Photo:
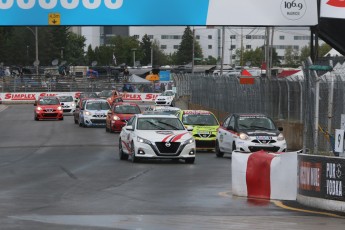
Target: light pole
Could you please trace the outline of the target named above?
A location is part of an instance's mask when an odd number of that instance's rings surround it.
[[[134,48],[130,50],[134,51],[133,52],[133,67],[135,67],[135,51],[138,49]]]
[[[35,29],[35,33],[30,27],[25,27],[28,29],[32,32],[35,38],[35,48],[36,56],[34,64],[35,67],[36,65],[36,75],[38,76],[39,71],[38,70],[39,63],[38,54],[38,28],[36,25]]]
[[[63,60],[64,51],[64,47],[61,47],[61,60]]]

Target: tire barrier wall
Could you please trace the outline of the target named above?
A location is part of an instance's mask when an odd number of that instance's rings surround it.
[[[70,95],[76,98],[82,92],[40,92],[24,93],[20,92],[20,93],[13,92],[11,93],[0,93],[0,101],[4,103],[34,103],[35,100],[40,96],[55,96],[61,94],[66,95]],[[161,93],[120,93],[123,98],[124,101],[149,102],[153,102],[160,94]]]
[[[296,200],[297,194],[297,152],[269,153],[262,151],[251,153],[246,153],[235,151],[232,154],[232,191],[233,195],[244,196],[251,198],[269,199],[288,200]]]
[[[345,212],[345,158],[301,154],[300,154],[298,156],[298,191],[297,200],[298,202],[308,206],[333,211]]]

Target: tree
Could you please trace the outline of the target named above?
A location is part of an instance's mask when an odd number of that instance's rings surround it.
[[[140,44],[140,48],[142,52],[143,56],[142,57],[141,63],[144,65],[148,65],[149,63],[154,64],[152,63],[151,62],[151,56],[152,44],[151,40],[147,34],[145,34],[142,38],[142,40]]]
[[[190,63],[192,62],[193,52],[193,33],[189,26],[187,26],[182,37],[181,44],[180,42],[179,48],[176,54],[176,60],[178,64],[185,64]],[[201,47],[198,41],[194,41],[194,58],[203,58],[202,51]]]
[[[67,39],[66,48],[65,46],[64,53],[65,59],[72,65],[85,65],[84,49],[85,45],[86,38],[84,36],[80,36],[74,33],[69,33]]]
[[[299,61],[298,63],[299,57],[298,50],[293,49],[292,46],[288,46],[290,47],[286,48],[284,57],[285,61],[285,65],[289,67],[298,67],[299,65]]]

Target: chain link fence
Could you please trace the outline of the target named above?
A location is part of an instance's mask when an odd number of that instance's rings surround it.
[[[304,77],[295,78],[289,77],[282,78],[272,77],[272,79],[256,77],[254,84],[240,84],[239,77],[227,76],[215,76],[204,74],[175,74],[174,79],[177,90],[177,97],[187,97],[190,104],[197,105],[201,108],[207,109],[213,111],[221,121],[230,113],[263,113],[269,116],[276,121],[283,121],[289,123],[300,123],[303,127],[303,131],[301,137],[303,136],[303,144],[299,147],[306,152],[317,154],[333,154],[334,140],[334,135],[335,129],[340,129],[341,114],[345,114],[345,64],[339,62],[335,63],[333,70],[329,72],[323,71],[313,71],[308,69],[312,65],[330,65],[330,60],[323,60],[318,63],[313,63],[306,61],[303,67],[303,73]]]

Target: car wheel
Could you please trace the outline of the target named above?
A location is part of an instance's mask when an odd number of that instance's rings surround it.
[[[135,148],[134,143],[132,140],[131,147],[131,158],[133,163],[137,163],[139,161],[138,157],[135,156]]]
[[[105,131],[108,132],[109,132],[109,130],[107,126],[107,123],[105,126]]]
[[[64,120],[63,116],[62,118],[59,118],[59,120]]]
[[[74,116],[74,123],[77,124],[78,124],[78,120],[77,119],[76,120]]]
[[[79,123],[79,127],[83,127],[84,126],[84,122],[83,124],[82,120],[80,120],[80,117],[78,123]]]
[[[232,151],[236,150],[236,146],[235,142],[233,142],[232,149]]]
[[[225,153],[221,152],[218,141],[216,141],[215,149],[216,153],[216,156],[218,157],[222,157],[225,155],[223,154]]]
[[[186,158],[185,161],[186,164],[194,164],[195,160],[195,158]]]
[[[119,139],[119,156],[120,160],[128,160],[128,156],[129,157],[127,153],[126,155],[123,151],[123,149],[121,139]]]
[[[34,120],[36,121],[40,121],[39,120],[37,116],[34,116]]]

